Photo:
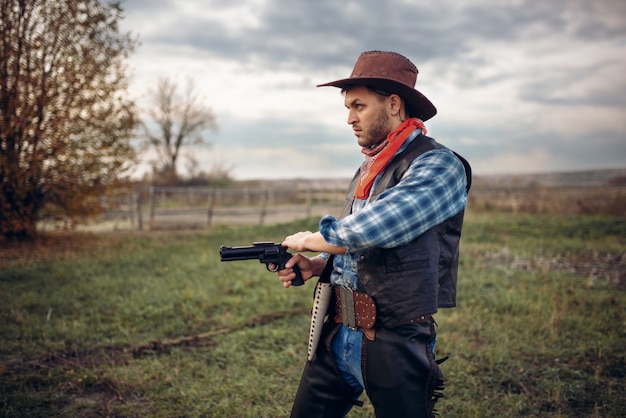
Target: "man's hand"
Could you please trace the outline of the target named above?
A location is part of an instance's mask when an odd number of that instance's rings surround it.
[[[307,239],[310,239],[313,233],[309,231],[305,231],[303,232],[298,232],[285,238],[281,245],[285,246],[298,252],[315,251],[309,248],[307,244]]]
[[[280,244],[298,252],[325,252],[331,254],[343,254],[346,252],[346,248],[335,246],[327,243],[319,231],[314,233],[308,231],[304,231],[286,237],[284,241]]]
[[[292,258],[285,264],[285,269],[277,271],[277,273],[285,288],[292,286],[291,280],[295,278],[295,274],[293,270],[294,264],[299,266],[304,282],[312,277],[320,275],[324,267],[326,260],[322,257],[317,256],[310,258],[300,254],[294,254]]]

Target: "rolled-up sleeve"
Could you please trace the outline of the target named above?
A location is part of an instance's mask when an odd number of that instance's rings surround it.
[[[455,215],[465,208],[467,200],[465,171],[462,162],[449,149],[436,149],[423,154],[413,161],[398,184],[384,192],[377,200],[366,205],[358,211],[339,220],[331,216],[324,217],[320,222],[320,231],[327,243],[347,248],[351,253],[374,247],[391,248],[406,244],[434,226]]]

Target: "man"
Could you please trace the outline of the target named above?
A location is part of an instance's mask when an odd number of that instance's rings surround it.
[[[278,274],[286,288],[294,277],[293,266],[297,264],[305,280],[320,275],[320,282],[331,280],[334,290],[329,317],[324,325],[320,343],[304,369],[292,411],[292,417],[342,417],[355,405],[361,404],[357,399],[365,389],[378,417],[432,417],[435,402],[443,388],[443,378],[433,353],[436,335],[433,314],[440,308],[455,306],[459,240],[471,177],[470,166],[463,158],[427,136],[423,122],[436,115],[436,109],[426,97],[414,88],[418,70],[406,57],[393,52],[371,51],[360,55],[349,78],[318,85],[342,88],[348,113],[348,120],[366,159],[353,179],[346,205],[339,220],[329,215],[321,219],[319,232],[300,232],[286,237],[282,244],[298,252],[321,252],[312,258],[297,253]]]

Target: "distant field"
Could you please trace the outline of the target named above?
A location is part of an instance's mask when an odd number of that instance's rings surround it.
[[[338,215],[341,211],[349,179],[335,180],[286,180],[258,183],[237,183],[228,188],[188,187],[139,188],[119,194],[107,200],[107,209],[100,218],[80,228],[87,231],[208,229],[221,225],[265,225],[327,214]],[[469,198],[469,207],[476,212],[498,212],[544,214],[580,214],[584,215],[603,214],[626,217],[626,170],[598,170],[600,171],[507,176],[476,176]],[[41,227],[47,230],[63,227],[63,222],[43,222]]]
[[[316,229],[317,218],[267,226],[216,227],[208,231],[49,234],[35,243],[0,246],[0,416],[93,417],[287,417],[305,357],[313,283],[302,288],[282,289],[275,276],[256,261],[220,263],[219,245],[239,245],[261,240],[277,240],[297,230]],[[442,367],[448,380],[445,396],[438,405],[442,417],[626,417],[626,220],[625,216],[532,214],[493,210],[478,211],[469,207],[462,245],[458,308],[439,312],[438,356],[451,355]],[[367,398],[364,408],[356,408],[349,417],[374,417]]]
[[[468,205],[476,211],[481,212],[487,211],[536,214],[565,214],[582,215],[605,214],[620,216],[626,216],[626,186],[549,186],[532,186],[503,187],[491,186],[476,187],[470,194]]]

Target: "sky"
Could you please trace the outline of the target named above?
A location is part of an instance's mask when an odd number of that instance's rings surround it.
[[[140,44],[128,60],[131,94],[142,108],[149,106],[148,93],[162,76],[179,81],[182,87],[187,76],[194,80],[199,94],[217,117],[218,131],[202,133],[208,145],[187,149],[204,172],[216,167],[228,168],[235,179],[322,178],[350,178],[364,159],[350,127],[340,90],[332,87],[316,88],[317,84],[348,77],[360,53],[369,50],[395,51],[409,58],[420,69],[416,87],[434,103],[439,113],[425,124],[430,136],[469,159],[475,174],[516,174],[626,167],[626,1],[620,0],[437,0],[124,0],[121,30],[137,37]],[[184,171],[184,160],[178,166]]]

